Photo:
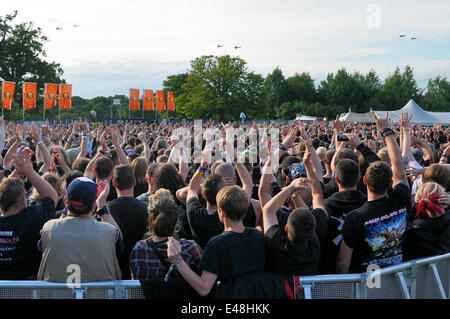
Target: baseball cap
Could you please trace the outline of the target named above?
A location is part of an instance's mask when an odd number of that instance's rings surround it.
[[[67,188],[67,197],[69,204],[73,205],[80,208],[91,205],[96,201],[97,197],[97,185],[90,179],[86,177],[78,177],[71,182]]]

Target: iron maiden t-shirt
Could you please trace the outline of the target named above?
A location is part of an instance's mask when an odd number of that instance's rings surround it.
[[[348,214],[345,220],[342,235],[347,246],[353,249],[350,272],[366,272],[369,265],[373,264],[383,267],[399,264],[402,262],[402,242],[403,236],[406,230],[407,220],[407,213],[411,207],[411,195],[409,187],[402,183],[398,183],[388,196],[374,201],[368,201],[360,208],[353,211]]]

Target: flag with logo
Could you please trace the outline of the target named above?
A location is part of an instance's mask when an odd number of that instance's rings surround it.
[[[167,106],[169,111],[175,111],[175,100],[173,92],[169,91],[167,93],[168,97],[167,98]]]
[[[45,110],[51,109],[56,106],[57,102],[58,88],[58,84],[55,84],[45,83],[44,88],[45,88],[44,97],[44,104]]]
[[[60,84],[59,100],[60,102],[60,109],[71,109],[72,88],[72,85],[70,84]]]
[[[130,94],[129,101],[129,110],[131,111],[135,111],[140,110],[140,102],[139,89],[129,89],[129,96]]]
[[[28,110],[36,108],[37,85],[37,83],[34,83],[26,82],[23,85],[23,108],[24,110]]]
[[[157,107],[157,111],[161,111],[166,110],[165,103],[164,92],[162,91],[157,91],[157,101],[156,103]]]
[[[143,105],[144,111],[153,111],[154,109],[154,95],[153,90],[145,90],[144,88]]]
[[[11,110],[15,87],[16,83],[14,82],[10,82],[4,81],[2,84],[2,107],[6,109]]]

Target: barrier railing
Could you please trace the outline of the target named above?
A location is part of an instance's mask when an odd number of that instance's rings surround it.
[[[450,253],[443,255],[420,259],[381,269],[377,272],[357,274],[309,276],[300,276],[300,294],[299,298],[310,299],[433,299],[445,299],[450,297]],[[0,281],[0,299],[143,299],[144,295],[139,281],[132,280],[81,283],[78,288],[73,284],[59,283],[40,281]]]

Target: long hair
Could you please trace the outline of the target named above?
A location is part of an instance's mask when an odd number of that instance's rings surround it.
[[[176,168],[173,164],[162,164],[155,170],[154,177],[154,181],[153,188],[155,191],[162,188],[169,190],[173,196],[176,196],[176,191],[186,186],[186,184],[182,177]]]

